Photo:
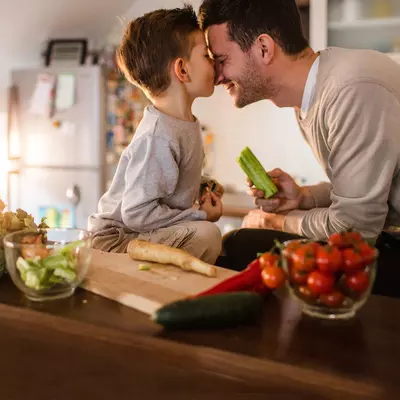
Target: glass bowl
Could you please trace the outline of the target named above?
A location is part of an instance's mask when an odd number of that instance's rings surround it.
[[[77,229],[49,229],[27,230],[10,233],[4,237],[3,242],[7,270],[13,282],[25,295],[29,299],[33,301],[41,301],[65,298],[71,296],[85,277],[91,262],[92,251],[91,244],[91,234],[85,230]]]
[[[355,316],[356,312],[365,304],[371,293],[376,274],[377,263],[376,259],[371,263],[358,271],[349,274],[342,271],[335,272],[327,275],[332,275],[334,282],[334,286],[333,290],[325,294],[317,295],[310,289],[309,277],[311,272],[317,271],[320,272],[316,266],[314,271],[304,274],[298,275],[292,259],[285,253],[285,249],[292,243],[316,243],[310,240],[291,240],[283,243],[282,250],[282,264],[287,276],[286,285],[292,297],[300,303],[304,313],[311,316],[326,319],[349,319]],[[349,276],[353,276],[353,279],[364,278],[362,290],[356,291],[349,287]],[[379,252],[375,249],[377,258]],[[357,272],[361,274],[355,277]]]

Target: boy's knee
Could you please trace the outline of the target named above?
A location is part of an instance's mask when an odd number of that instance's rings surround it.
[[[217,225],[211,222],[205,221],[201,221],[196,228],[196,232],[192,240],[194,246],[198,247],[202,254],[199,258],[208,263],[214,264],[221,252],[222,244],[222,239],[221,232]]]
[[[222,239],[221,232],[217,225],[211,222],[205,221],[201,221],[196,228],[196,232],[195,235],[196,239],[203,241],[201,242],[213,243],[215,242],[220,244],[222,243]]]

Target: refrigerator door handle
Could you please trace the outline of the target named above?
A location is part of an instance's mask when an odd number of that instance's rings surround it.
[[[74,184],[66,190],[66,196],[72,205],[75,207],[80,203],[81,197],[81,191],[79,187],[79,186]]]

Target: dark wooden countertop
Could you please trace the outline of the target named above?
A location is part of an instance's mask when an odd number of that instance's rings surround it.
[[[27,302],[6,277],[0,280],[0,332],[2,355],[0,364],[1,400],[40,399],[119,399],[133,399],[136,394],[148,399],[158,396],[177,399],[234,398],[240,393],[247,399],[250,395],[275,399],[397,399],[400,388],[400,374],[398,366],[400,358],[400,301],[374,295],[354,320],[346,322],[321,321],[302,316],[296,303],[283,293],[266,298],[263,318],[255,325],[224,330],[206,331],[165,332],[151,322],[148,316],[80,289],[71,299],[39,304]]]

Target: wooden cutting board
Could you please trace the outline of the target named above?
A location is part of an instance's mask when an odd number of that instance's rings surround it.
[[[145,313],[150,314],[161,306],[168,303],[205,290],[227,278],[237,274],[237,272],[217,267],[217,276],[212,278],[195,273],[182,270],[179,267],[132,260],[127,254],[108,253],[93,249],[92,263],[86,278],[81,286],[85,289],[92,292],[138,310]],[[141,264],[151,265],[151,269],[147,271],[138,270]]]

